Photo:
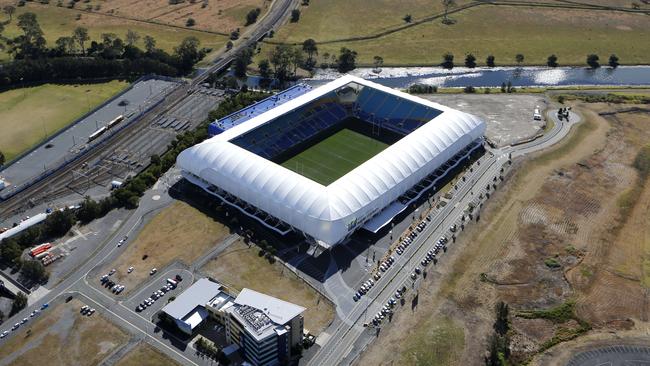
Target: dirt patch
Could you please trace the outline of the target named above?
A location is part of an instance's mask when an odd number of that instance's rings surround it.
[[[221,283],[234,290],[239,291],[245,287],[297,304],[306,308],[304,315],[304,325],[311,333],[317,335],[330,324],[334,315],[334,310],[331,303],[280,263],[271,264],[265,259],[258,255],[259,248],[238,241],[214,259],[206,264],[201,270]]]
[[[179,364],[146,343],[140,343],[135,348],[130,351],[114,365],[118,366],[175,366]]]
[[[410,344],[412,336],[426,319],[444,307],[467,329],[472,329],[472,337],[467,337],[461,364],[481,365],[494,317],[493,307],[496,299],[507,301],[515,312],[519,309],[549,308],[572,298],[576,299],[575,314],[597,328],[594,332],[628,329],[647,314],[646,289],[642,286],[648,254],[645,237],[650,204],[650,189],[646,189],[634,200],[635,204],[625,224],[621,226],[619,195],[637,183],[637,172],[631,165],[639,149],[650,140],[647,115],[627,113],[605,120],[596,113],[616,107],[604,105],[579,105],[586,120],[564,143],[550,152],[543,153],[518,167],[517,171],[486,205],[479,224],[470,226],[469,232],[459,238],[462,254],[449,257],[453,262],[451,270],[440,269],[442,275],[433,280],[440,285],[425,284],[421,292],[429,290],[432,300],[421,300],[416,313],[404,318],[398,314],[389,329],[362,355],[361,364],[386,364],[399,359],[400,350],[389,345]],[[571,320],[558,324],[547,320],[514,318],[512,350],[520,361],[525,359],[556,337],[567,338],[583,329],[577,320]],[[434,298],[449,298],[444,304]]]
[[[5,343],[0,351],[0,357],[4,364],[13,365],[95,365],[119,347],[126,343],[128,335],[101,316],[101,309],[90,317],[79,314],[79,308],[84,305],[76,299],[68,303],[58,305],[54,308],[43,311],[39,318],[20,327],[19,334]]]
[[[178,260],[188,265],[226,238],[229,234],[229,229],[225,226],[186,203],[178,201],[156,214],[145,226],[135,239],[128,243],[128,247],[116,261],[104,268],[104,272],[108,272],[114,267],[117,271],[113,279],[118,283],[126,286],[128,292],[149,277],[149,271],[153,268],[161,269],[173,261]],[[127,269],[133,265],[134,271],[129,274]]]
[[[247,12],[255,8],[262,8],[262,14],[267,10],[271,2],[267,0],[215,0],[191,2],[187,1],[172,5],[168,0],[147,0],[135,2],[131,0],[93,0],[89,3],[95,10],[98,4],[100,9],[94,11],[102,13],[177,26],[186,27],[187,20],[191,18],[195,20],[196,25],[188,28],[227,33],[244,26]]]

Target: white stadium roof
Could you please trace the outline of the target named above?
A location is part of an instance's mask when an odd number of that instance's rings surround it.
[[[477,117],[350,75],[346,75],[283,104],[182,152],[176,161],[182,170],[216,186],[315,238],[325,247],[338,243],[350,234],[350,230],[369,219],[474,141],[483,136],[486,127],[484,122]],[[324,186],[284,167],[274,163],[230,142],[234,138],[350,83],[355,83],[403,98],[438,110],[442,113],[329,185]],[[197,183],[201,184],[192,177],[187,177]]]

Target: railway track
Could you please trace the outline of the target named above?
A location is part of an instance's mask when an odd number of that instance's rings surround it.
[[[238,44],[229,51],[226,57],[219,59],[205,72],[195,78],[189,84],[181,84],[165,97],[162,103],[123,129],[110,136],[100,145],[86,152],[83,156],[46,178],[30,186],[21,192],[0,202],[0,218],[6,219],[36,205],[64,197],[74,192],[82,194],[87,190],[90,183],[99,185],[119,172],[125,172],[118,170],[101,172],[90,179],[82,179],[75,183],[74,176],[75,172],[82,172],[86,166],[92,166],[93,162],[98,162],[121,148],[132,146],[142,131],[150,126],[155,119],[171,111],[176,107],[186,102],[191,95],[210,74],[221,70],[229,65],[238,51],[247,47],[263,38],[269,30],[280,24],[287,15],[294,4],[296,0],[276,0],[278,7],[272,7],[268,14],[259,21],[258,25],[242,38],[242,42]],[[149,155],[155,152],[149,151]]]

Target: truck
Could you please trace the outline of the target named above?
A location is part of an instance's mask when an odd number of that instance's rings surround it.
[[[30,254],[33,258],[34,257],[48,250],[52,247],[51,243],[45,243],[40,245],[39,245],[30,250]]]
[[[49,255],[50,255],[50,252],[46,251],[45,251],[43,252],[42,252],[34,256],[35,259],[39,259],[39,260],[44,258]]]
[[[120,188],[123,184],[123,182],[116,180],[112,180],[110,184],[111,184],[111,189],[115,189]]]

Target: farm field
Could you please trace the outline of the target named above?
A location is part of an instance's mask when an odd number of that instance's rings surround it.
[[[158,212],[144,227],[134,239],[128,243],[128,247],[115,262],[105,267],[105,272],[116,269],[115,277],[119,279],[119,283],[126,286],[127,293],[149,277],[149,271],[153,268],[161,269],[176,259],[188,264],[193,263],[196,259],[229,235],[229,229],[200,211],[184,202],[178,201]],[[127,271],[131,265],[136,269],[128,275]]]
[[[117,366],[179,366],[176,362],[146,343],[140,343],[123,357],[114,364]]]
[[[284,162],[281,165],[326,186],[333,182],[386,148],[389,145],[349,129],[344,129],[310,147]]]
[[[238,291],[245,287],[297,304],[306,308],[304,314],[304,326],[313,334],[318,334],[327,327],[334,317],[334,310],[331,303],[280,263],[270,264],[265,258],[258,255],[258,246],[249,246],[241,241],[234,243],[227,249],[200,269],[201,271],[232,289]]]
[[[148,0],[136,2],[129,0],[91,0],[90,2],[77,5],[79,9],[84,9],[88,6],[92,7],[94,12],[158,23],[168,24],[181,27],[186,27],[186,21],[190,18],[194,19],[197,23],[191,28],[215,32],[228,33],[240,27],[244,27],[247,14],[251,9],[260,8],[263,14],[271,2],[267,0],[229,0],[207,1],[207,6],[204,6],[202,1],[191,2],[185,1],[175,4],[170,4],[169,0]]]
[[[44,311],[37,318],[31,319],[29,323],[22,325],[17,332],[21,333],[6,342],[0,350],[0,357],[3,365],[42,365],[65,366],[69,365],[88,366],[96,365],[118,348],[127,342],[128,335],[101,316],[101,309],[91,316],[80,315],[80,309],[84,304],[76,299],[70,302],[61,304]]]
[[[471,225],[458,241],[458,252],[450,251],[450,257],[440,263],[432,281],[427,280],[421,289],[417,308],[412,312],[406,309],[397,313],[391,324],[361,357],[360,365],[391,364],[438,364],[461,365],[483,363],[482,356],[487,349],[494,319],[494,304],[501,299],[510,305],[512,365],[531,359],[534,365],[560,364],[553,359],[564,346],[555,346],[544,352],[553,342],[567,340],[576,334],[578,344],[582,338],[578,319],[593,328],[585,333],[587,338],[620,342],[630,339],[649,341],[648,264],[649,253],[647,220],[650,203],[650,186],[646,182],[648,165],[643,163],[649,160],[648,133],[644,128],[650,116],[643,112],[619,113],[603,118],[596,113],[628,109],[629,105],[614,105],[577,103],[572,106],[585,118],[560,145],[516,165],[513,174],[484,207],[479,223]],[[456,328],[464,329],[464,351],[453,357],[434,352],[442,343],[433,337],[423,337],[433,317],[449,318]],[[574,319],[528,319],[520,316],[524,310],[547,309],[574,302]],[[413,345],[407,349],[398,348],[402,344]]]
[[[308,38],[314,38],[319,44],[319,62],[323,62],[325,53],[336,54],[342,46],[358,51],[358,62],[370,66],[375,55],[383,57],[385,65],[432,65],[441,63],[443,53],[450,52],[455,55],[455,64],[462,65],[466,53],[473,53],[479,65],[484,64],[486,57],[491,54],[495,56],[497,65],[516,65],[515,55],[519,53],[525,55],[523,65],[545,65],[547,57],[552,54],[557,54],[559,65],[585,65],[586,54],[597,53],[604,63],[612,52],[619,56],[621,64],[650,63],[647,42],[650,26],[646,15],[621,12],[596,10],[539,8],[526,6],[480,5],[451,14],[455,24],[445,26],[439,18],[373,39],[337,41],[354,37],[370,36],[406,25],[402,19],[405,14],[411,14],[414,22],[428,15],[438,14],[442,11],[437,2],[432,6],[424,6],[422,1],[400,3],[400,10],[396,13],[393,2],[378,2],[364,1],[346,2],[338,0],[329,0],[304,7],[300,22],[287,24],[278,31],[271,42],[301,43]],[[267,44],[259,57],[264,57],[271,46]]]
[[[129,84],[121,81],[112,81],[107,83],[89,84],[46,84],[38,86],[11,90],[0,93],[0,130],[4,133],[0,134],[0,148],[8,161],[42,141],[46,136],[50,136],[66,126],[85,113],[125,88]]]
[[[137,44],[140,48],[144,49],[143,39],[145,35],[152,36],[156,41],[157,47],[170,52],[186,37],[193,36],[200,40],[200,47],[218,48],[224,45],[228,41],[226,36],[198,30],[194,30],[150,23],[98,13],[93,13],[51,5],[42,5],[29,2],[26,6],[17,8],[16,14],[13,15],[13,21],[5,27],[3,35],[9,38],[13,38],[19,34],[19,30],[16,25],[18,15],[28,11],[34,13],[44,33],[48,46],[52,47],[58,37],[71,35],[74,29],[79,26],[87,28],[91,40],[99,40],[102,33],[114,33],[124,38],[128,29],[135,31],[141,36]],[[1,58],[7,59],[9,55],[4,51],[0,54]],[[0,0],[0,6],[14,1]],[[76,20],[76,16],[81,14],[81,19]]]

